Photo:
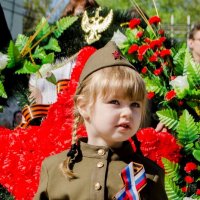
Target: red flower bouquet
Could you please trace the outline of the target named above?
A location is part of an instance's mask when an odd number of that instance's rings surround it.
[[[170,200],[181,199],[188,197],[195,199],[200,199],[199,193],[200,185],[200,172],[199,168],[200,158],[200,147],[199,124],[200,108],[199,104],[200,90],[200,65],[193,62],[192,58],[185,44],[177,49],[170,46],[164,30],[160,28],[161,19],[157,16],[152,16],[148,21],[145,28],[139,20],[134,19],[134,25],[125,29],[126,40],[119,46],[124,54],[137,69],[145,81],[147,90],[147,98],[151,101],[152,107],[152,121],[156,122],[160,121],[168,128],[169,132],[157,132],[152,128],[141,129],[137,134],[138,139],[141,143],[141,150],[144,155],[156,162],[165,169],[166,174],[165,183],[167,195]]]

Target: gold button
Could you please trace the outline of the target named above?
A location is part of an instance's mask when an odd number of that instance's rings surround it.
[[[104,163],[102,162],[98,162],[97,165],[98,168],[102,168],[104,165]]]
[[[99,182],[98,181],[95,185],[95,190],[100,190],[101,188],[101,186]]]
[[[98,155],[102,156],[105,155],[105,150],[103,149],[99,149],[98,151]]]

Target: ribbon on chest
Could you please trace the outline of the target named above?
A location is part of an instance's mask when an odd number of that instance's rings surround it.
[[[139,164],[140,163],[131,162],[130,164],[123,169],[122,168],[121,175],[122,179],[124,183],[124,187],[115,195],[114,199],[117,200],[140,200],[138,192],[144,188],[147,182],[146,180],[146,176],[145,171],[143,165]]]

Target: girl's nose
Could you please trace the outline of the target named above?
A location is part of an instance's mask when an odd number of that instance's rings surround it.
[[[125,106],[124,108],[123,106],[121,113],[121,117],[128,117],[128,118],[132,117],[132,110],[129,106]]]

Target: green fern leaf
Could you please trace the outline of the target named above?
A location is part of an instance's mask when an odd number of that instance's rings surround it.
[[[171,48],[172,52],[173,62],[176,67],[174,69],[176,73],[176,75],[182,75],[183,71],[184,62],[185,52],[186,47],[184,44],[182,47],[178,49],[178,51],[177,53],[177,49]]]
[[[46,19],[47,18],[42,17],[41,21],[39,23],[36,27],[36,30],[34,31],[38,32],[37,37],[36,35],[37,40],[41,39],[42,37],[51,31],[50,27]]]
[[[151,26],[147,26],[146,31],[148,32],[149,36],[148,37],[152,39],[156,38],[154,31],[153,32],[152,28],[149,27]]]
[[[161,96],[162,96],[167,92],[166,87],[162,87],[162,83],[161,83],[159,78],[155,77],[152,79],[151,79],[147,77],[144,78],[144,79],[146,86],[147,91],[150,92],[155,92],[155,93],[160,95]]]
[[[43,60],[42,58],[42,64],[53,63],[54,61],[54,53],[52,53],[48,54]]]
[[[37,58],[42,60],[43,59],[46,57],[46,53],[44,49],[41,47],[37,46],[34,52],[34,54],[32,54],[33,58]]]
[[[177,127],[177,138],[181,144],[185,145],[191,143],[192,143],[196,140],[197,140],[199,136],[198,135],[198,128],[196,124],[192,115],[191,116],[187,110],[184,110],[182,115],[181,115],[179,119],[179,123]]]
[[[195,143],[195,148],[198,150],[200,150],[200,142],[198,141],[196,142]]]
[[[183,193],[173,180],[172,181],[169,177],[168,179],[168,176],[165,176],[165,189],[169,200],[183,200],[184,195]]]
[[[130,28],[126,29],[126,34],[128,41],[125,43],[124,44],[128,43],[128,47],[129,48],[131,44],[135,43],[136,39],[137,31],[136,29],[128,29]],[[127,50],[126,52],[128,52],[128,49]]]
[[[21,34],[18,34],[15,44],[19,51],[21,51],[24,47],[28,41],[29,39],[30,38],[26,36]]]
[[[7,95],[4,88],[3,82],[0,80],[0,97],[5,98],[7,98]]]
[[[23,67],[16,71],[15,73],[18,74],[32,74],[36,72],[40,69],[40,66],[32,63],[31,62],[26,60],[24,63]]]
[[[60,36],[64,31],[65,30],[73,24],[78,18],[78,17],[71,16],[67,16],[67,17],[62,18],[56,22],[57,28],[54,32],[54,34],[56,38],[60,37]]]
[[[169,160],[165,158],[162,158],[162,162],[164,166],[165,172],[168,178],[169,178],[174,181],[178,181],[180,177],[179,172],[180,167],[178,163],[172,162]]]
[[[192,98],[197,99],[199,100],[200,92],[200,90],[192,89],[188,91],[188,96],[189,94]]]
[[[48,50],[52,50],[56,52],[61,52],[61,49],[59,45],[57,40],[56,39],[51,37],[47,45],[43,47],[45,48],[44,49]]]
[[[194,150],[192,153],[195,159],[199,162],[200,162],[200,150]]]
[[[185,50],[185,56],[183,70],[183,75],[187,75],[188,67],[188,66],[192,65],[192,59],[193,61],[191,53],[189,52],[187,48]]]
[[[158,116],[160,121],[164,124],[170,129],[175,130],[178,124],[178,117],[176,111],[175,111],[171,109],[165,109],[163,110],[157,111],[156,113]]]
[[[191,85],[194,87],[199,88],[200,86],[200,64],[193,62],[192,62],[190,66],[189,64],[187,71],[188,81],[190,84]]]
[[[8,61],[7,68],[12,68],[16,66],[16,65],[20,60],[20,53],[18,49],[15,45],[13,41],[10,41],[8,49],[8,56],[9,60]]]

